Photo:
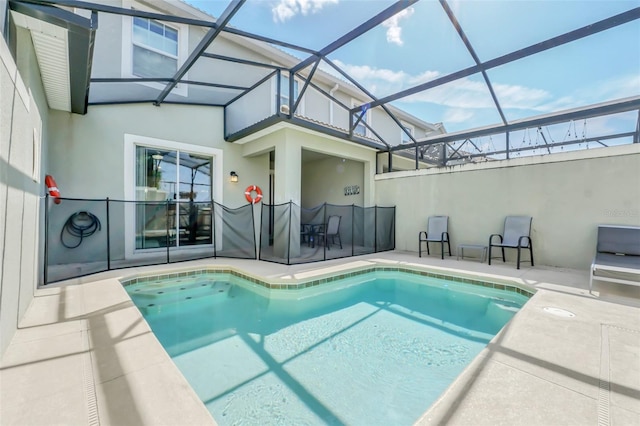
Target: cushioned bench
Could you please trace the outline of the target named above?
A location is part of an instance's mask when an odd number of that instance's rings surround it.
[[[640,227],[629,226],[599,225],[598,228],[596,254],[591,267],[590,276],[590,292],[592,289],[593,281],[598,280],[630,285],[640,286]]]

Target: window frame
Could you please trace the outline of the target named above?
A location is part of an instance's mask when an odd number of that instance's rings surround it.
[[[416,136],[415,131],[415,127],[413,124],[403,121],[401,121],[401,126],[410,131],[411,135],[415,138]],[[401,128],[400,131],[400,144],[407,144],[412,143],[412,141]]]
[[[223,170],[223,150],[221,149],[175,141],[124,133],[124,194],[126,200],[136,200],[136,147],[141,146],[161,149],[187,152],[212,158],[212,171],[211,176],[212,180],[211,191],[212,198],[216,203],[223,204],[224,185]],[[136,218],[135,203],[125,203],[125,259],[136,259],[157,256],[158,251],[166,251],[167,248],[136,249],[135,241],[136,231]],[[211,245],[187,245],[176,247],[170,247],[171,250],[198,250],[202,251],[211,249]],[[222,247],[221,232],[215,236],[217,247]],[[217,217],[215,226],[221,226]]]
[[[372,115],[370,107],[365,113],[361,121],[365,122],[370,126],[372,126],[372,120],[371,122]],[[371,131],[363,124],[358,124],[356,128],[361,125],[364,127],[364,134],[360,133],[356,133],[356,129],[354,129],[353,133],[362,136],[366,137],[370,137]],[[366,102],[355,99],[351,99],[351,107],[354,108],[362,105]],[[352,123],[349,123],[350,128]]]
[[[135,44],[133,38],[134,16],[122,16],[122,35],[121,78],[142,78],[133,73],[133,48],[134,44],[149,51],[173,58],[170,54],[154,48],[150,46]],[[177,66],[178,70],[189,55],[189,26],[177,23],[167,23],[160,21],[155,21],[178,32],[177,46]],[[135,1],[129,0],[123,0],[123,8],[135,9],[150,12],[159,12]],[[188,96],[188,84],[177,84],[170,93],[184,97]],[[165,88],[167,83],[146,82],[134,83],[139,84],[161,91]],[[188,72],[182,79],[188,79]]]

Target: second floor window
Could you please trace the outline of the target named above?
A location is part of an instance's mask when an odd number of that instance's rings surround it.
[[[414,127],[411,125],[404,123],[403,124],[403,128],[406,130],[401,130],[401,143],[404,144],[412,143],[411,139],[407,133],[408,133],[412,136],[414,136]]]
[[[133,30],[132,41],[133,45],[132,58],[132,71],[134,75],[141,77],[171,77],[177,72],[178,58],[178,30],[156,21],[144,18],[135,17],[133,20]]]
[[[368,118],[369,112],[367,109],[364,113],[361,119],[353,130],[354,134],[358,134],[363,136],[367,136],[367,129],[364,123],[368,123]],[[361,113],[360,110],[353,115],[353,124],[357,121]],[[352,107],[354,107],[361,104],[355,101],[352,101]]]

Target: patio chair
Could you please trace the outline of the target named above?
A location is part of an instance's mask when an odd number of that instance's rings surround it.
[[[447,244],[450,257],[451,255],[450,241],[448,231],[448,216],[430,216],[428,219],[427,231],[421,231],[419,234],[419,257],[422,257],[422,242],[426,243],[427,252],[428,256],[430,254],[429,243],[441,243],[441,259],[444,259],[444,245]]]
[[[629,285],[640,286],[640,227],[619,225],[599,225],[597,229],[597,238],[596,253],[591,266],[590,273],[589,291],[592,292],[594,280],[604,281]]]
[[[300,227],[300,240],[301,244],[306,243],[310,246],[311,246],[311,242],[310,238],[311,234],[311,229],[312,225],[308,224],[301,224]]]
[[[521,257],[521,249],[529,249],[531,266],[534,266],[534,260],[532,248],[532,242],[530,235],[532,217],[526,216],[506,216],[504,224],[504,230],[502,234],[491,234],[489,242],[488,264],[491,265],[491,257],[492,247],[501,247],[503,262],[506,262],[504,248],[513,248],[517,249],[517,269],[520,269]],[[499,237],[499,242],[494,242],[494,237]]]
[[[321,225],[316,235],[318,236],[318,241],[324,243],[328,250],[330,249],[330,244],[336,244],[335,239],[337,238],[341,250],[343,248],[339,232],[341,216],[329,216],[326,226]],[[329,244],[329,237],[332,240]]]

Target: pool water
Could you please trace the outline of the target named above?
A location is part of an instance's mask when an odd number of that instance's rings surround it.
[[[528,299],[524,295],[480,286],[396,272],[377,271],[303,290],[275,290],[267,298],[263,288],[230,274],[216,273],[169,281],[147,282],[125,287],[161,343],[219,424],[290,424],[409,425],[417,420]]]

